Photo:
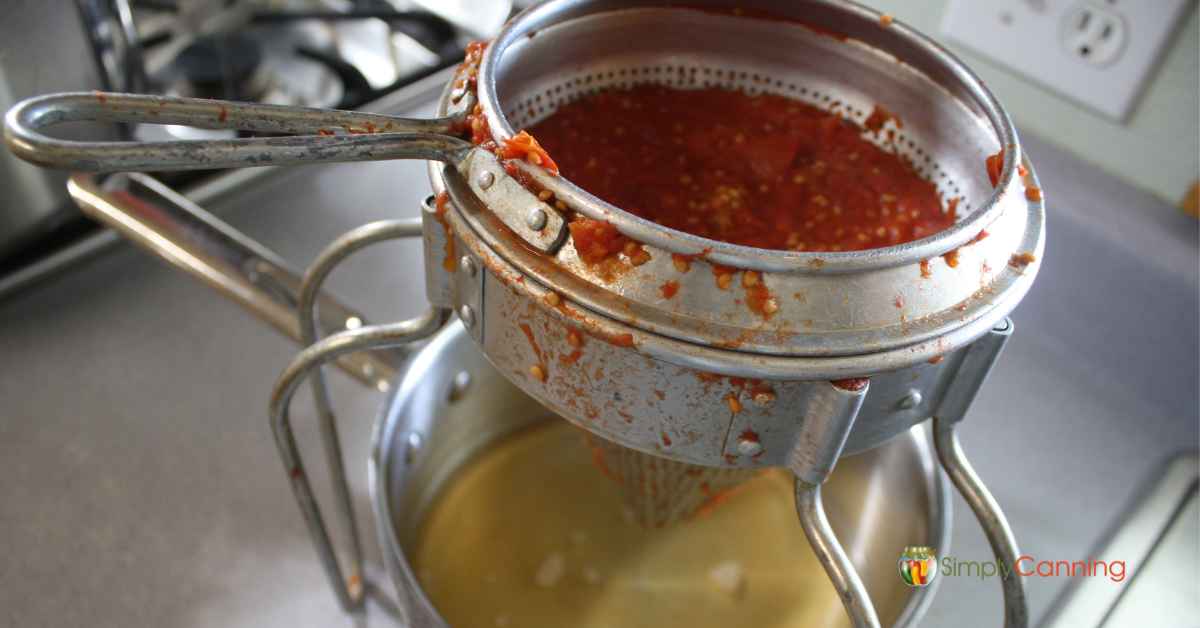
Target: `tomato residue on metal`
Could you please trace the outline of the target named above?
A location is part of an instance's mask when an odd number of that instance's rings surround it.
[[[448,206],[449,196],[447,192],[442,192],[436,198],[434,217],[443,228],[446,238],[444,250],[445,255],[442,264],[444,269],[448,272],[455,272],[457,268],[456,248],[453,230],[445,216]]]
[[[679,281],[669,280],[660,285],[660,291],[664,299],[672,299],[678,292],[680,286]]]
[[[1037,202],[1042,200],[1042,190],[1037,186],[1027,185],[1025,191],[1026,198],[1031,201]]]
[[[865,140],[863,128],[839,116],[778,95],[752,95],[719,89],[679,90],[647,85],[592,94],[563,106],[531,129],[573,182],[620,208],[673,229],[717,240],[768,249],[804,251],[845,251],[883,247],[919,239],[951,226],[955,218],[952,208],[943,209],[936,189],[898,156]],[[878,109],[871,125],[894,118]]]
[[[754,271],[744,271],[742,278],[742,283],[746,296],[746,302],[750,310],[760,315],[765,319],[769,319],[780,309],[777,301],[764,284],[761,273]]]
[[[927,258],[926,260],[921,260],[919,264],[921,278],[930,278],[932,275],[930,264],[930,262]]]
[[[942,256],[948,266],[952,268],[956,268],[959,263],[959,251],[957,248],[946,253]]]
[[[859,391],[865,389],[869,382],[869,378],[847,378],[849,379],[834,380],[830,383],[837,388],[849,391]]]
[[[560,172],[556,163],[534,137],[525,131],[521,131],[514,136],[505,140],[497,153],[500,158],[521,160],[542,168],[551,174],[556,175]]]
[[[866,129],[877,134],[881,131],[888,121],[893,121],[897,128],[902,128],[903,125],[900,119],[882,106],[877,104],[863,124]]]
[[[582,261],[588,264],[598,264],[622,251],[625,245],[629,240],[617,230],[615,226],[607,222],[586,218],[581,218],[569,223],[568,227],[577,252]]]
[[[1023,252],[1012,255],[1009,261],[1009,266],[1014,268],[1021,269],[1036,261],[1036,256],[1029,252]]]
[[[535,338],[532,328],[528,323],[520,323],[519,327],[526,337],[537,360],[537,364],[533,365],[530,371],[536,379],[544,382],[549,373],[543,353]],[[540,368],[541,372],[540,376],[533,371],[534,367]]]

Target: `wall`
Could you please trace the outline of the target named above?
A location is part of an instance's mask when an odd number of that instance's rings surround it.
[[[1021,130],[1034,133],[1069,150],[1109,172],[1175,205],[1179,204],[1190,186],[1200,175],[1200,26],[1194,2],[1186,14],[1184,25],[1176,32],[1156,74],[1152,76],[1129,119],[1122,124],[1065,99],[991,62],[985,58],[946,41],[939,35],[942,16],[948,0],[859,0],[870,6],[890,14],[947,45],[980,75],[1005,105]]]

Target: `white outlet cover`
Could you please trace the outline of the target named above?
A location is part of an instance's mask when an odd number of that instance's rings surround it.
[[[940,28],[948,39],[1058,93],[1120,121],[1126,119],[1188,6],[1187,0],[951,0]],[[1087,60],[1078,54],[1079,37],[1088,34],[1071,33],[1082,10],[1091,10],[1102,16],[1113,16],[1126,31],[1118,52],[1106,51],[1102,63]]]

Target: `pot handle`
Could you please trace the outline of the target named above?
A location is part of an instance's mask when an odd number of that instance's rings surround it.
[[[385,160],[405,158],[434,160],[457,164],[471,151],[472,144],[450,134],[462,123],[462,118],[412,119],[369,113],[203,99],[132,94],[72,92],[33,97],[16,104],[5,116],[5,139],[12,152],[24,160],[48,168],[92,172],[158,171],[230,168],[311,163]],[[229,129],[273,134],[277,136],[208,140],[87,142],[58,139],[42,134],[41,129],[67,122],[83,121],[182,125],[210,129]]]
[[[304,341],[298,306],[301,295],[301,280],[278,255],[248,238],[197,205],[150,176],[137,173],[123,173],[110,177],[103,187],[93,175],[74,174],[68,182],[69,194],[86,215],[112,228],[130,241],[220,292],[286,336],[298,342]],[[403,356],[394,352],[358,352],[340,357],[337,364],[352,377],[373,388],[385,389],[393,380]],[[319,313],[318,324],[326,334],[365,325],[364,317],[325,292],[315,296]]]

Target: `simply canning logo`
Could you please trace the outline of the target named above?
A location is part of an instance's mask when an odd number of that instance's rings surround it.
[[[1015,572],[1024,577],[1105,577],[1115,583],[1124,582],[1126,575],[1126,562],[1122,560],[1105,561],[1093,559],[1072,561],[1062,560],[1040,560],[1030,555],[1023,555],[1017,558],[1013,567],[996,560],[985,561],[963,560],[950,556],[938,558],[933,548],[918,546],[904,547],[898,563],[900,575],[905,583],[913,587],[923,587],[929,585],[939,574],[945,577],[973,577],[984,579],[998,576],[1007,579]]]
[[[901,576],[905,583],[912,587],[924,587],[931,583],[937,574],[937,562],[936,553],[933,548],[921,546],[909,546],[902,551],[898,564],[898,568]]]

